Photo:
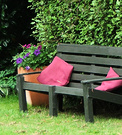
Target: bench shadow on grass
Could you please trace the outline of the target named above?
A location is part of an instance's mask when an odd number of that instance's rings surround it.
[[[112,103],[104,101],[94,99],[93,102],[93,104],[94,116],[98,116],[103,117],[107,119],[112,118],[122,119],[122,105]],[[69,113],[69,111],[72,115],[74,113],[78,115],[82,115],[80,114],[84,115],[84,111],[83,100],[81,98],[73,97],[64,97],[66,98],[64,102],[65,102],[64,108],[64,112]]]

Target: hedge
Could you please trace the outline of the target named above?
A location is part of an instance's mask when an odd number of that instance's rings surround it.
[[[32,20],[31,25],[32,23],[32,31],[33,29],[32,35],[38,42],[43,41],[53,45],[59,43],[67,43],[86,44],[91,45],[96,44],[94,45],[111,46],[122,46],[122,41],[121,43],[122,35],[122,29],[121,20],[122,16],[120,7],[122,6],[120,2],[120,0],[28,0],[28,2],[32,5],[28,6],[35,11],[36,15]]]

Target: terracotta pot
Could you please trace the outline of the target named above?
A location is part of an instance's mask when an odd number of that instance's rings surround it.
[[[49,104],[49,100],[48,95],[35,92],[29,91],[26,90],[26,97],[27,103],[34,106],[43,105],[48,105]],[[34,83],[38,83],[39,85],[38,79],[37,81],[37,77],[40,75],[38,74],[35,74],[31,75],[24,75],[25,82],[26,81]],[[39,68],[36,68],[36,70],[31,69],[27,70],[25,70],[21,67],[19,68],[18,69],[18,74],[23,73],[34,72],[43,71]],[[46,68],[45,66],[43,69]]]

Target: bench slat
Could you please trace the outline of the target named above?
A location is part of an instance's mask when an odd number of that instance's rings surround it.
[[[93,65],[88,65],[78,64],[74,64],[70,63],[72,64],[74,68],[73,71],[76,72],[81,72],[79,73],[84,72],[91,73],[95,74],[93,73],[99,74],[100,73],[106,76],[106,75],[108,72],[110,67],[105,67],[104,65],[104,67]],[[120,75],[122,75],[122,67],[117,67],[119,68],[114,67],[113,69]]]
[[[110,92],[105,92],[97,90],[92,90],[91,92],[90,90],[89,97],[90,97],[102,100],[110,102],[115,103],[122,105],[122,96],[118,94],[115,94],[114,92],[114,94]]]
[[[122,48],[120,47],[110,47],[106,46],[105,48],[105,46],[101,46],[93,45],[92,46],[88,45],[84,45],[70,44],[59,44],[57,48],[57,51],[60,52],[66,53],[64,52],[66,52],[78,54],[79,52],[79,54],[83,53],[86,54],[84,53],[88,54],[103,55],[118,56],[122,56],[121,51],[122,53]]]
[[[74,63],[78,62],[76,63],[87,64],[94,64],[104,66],[108,65],[106,66],[121,66],[122,68],[122,59],[112,58],[108,58],[98,57],[94,57],[94,58],[90,56],[85,56],[73,55],[63,54],[58,55],[64,60],[69,63]]]
[[[37,84],[36,83],[24,82],[23,85],[23,89],[26,90],[32,91],[43,92],[49,92],[49,85]]]
[[[70,87],[78,88],[82,88],[82,87],[81,83],[71,82],[67,85]]]
[[[70,95],[79,96],[83,96],[83,89],[79,88],[67,87],[60,87],[56,86],[55,89],[55,93],[58,94],[63,94]]]
[[[93,75],[89,75],[81,74],[73,73],[71,79],[69,80],[74,81],[79,81],[80,82],[82,80],[86,80],[95,79],[99,79],[104,77],[102,76],[100,76],[96,75],[98,76]]]

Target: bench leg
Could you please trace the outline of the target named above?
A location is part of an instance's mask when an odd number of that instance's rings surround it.
[[[91,87],[90,84],[83,84],[83,92],[84,104],[85,118],[86,122],[94,122],[93,113],[93,100],[90,96],[89,98],[89,88]]]
[[[27,106],[26,97],[25,90],[23,90],[23,86],[24,78],[23,76],[17,76],[17,88],[19,99],[19,105],[20,111],[24,111],[23,112],[27,111]]]
[[[57,98],[57,94],[55,94],[55,86],[50,86],[49,89],[49,115],[52,116],[57,116],[58,107],[57,106],[57,100],[58,102]]]

